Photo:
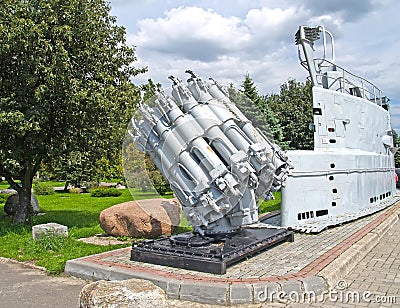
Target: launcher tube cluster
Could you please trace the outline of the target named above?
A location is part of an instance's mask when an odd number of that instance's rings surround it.
[[[271,192],[279,189],[287,177],[290,165],[285,155],[278,146],[266,138],[236,106],[229,98],[227,93],[221,85],[212,79],[206,82],[193,72],[187,71],[191,76],[186,84],[172,76],[172,95],[168,96],[159,91],[153,105],[142,104],[139,109],[141,116],[132,118],[129,131],[138,149],[149,154],[159,169],[169,182],[172,190],[183,206],[184,213],[196,232],[208,235],[231,232],[241,227],[258,221],[258,200],[262,199],[267,200],[271,198]]]

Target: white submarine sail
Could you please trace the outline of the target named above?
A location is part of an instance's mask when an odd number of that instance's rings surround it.
[[[309,72],[313,87],[313,111],[314,151],[288,151],[287,154],[294,167],[282,190],[281,221],[282,226],[305,232],[319,232],[329,226],[340,224],[373,213],[393,204],[400,198],[396,195],[394,156],[396,150],[393,146],[393,141],[388,100],[374,84],[345,70],[334,63],[335,59],[333,36],[322,26],[312,28],[301,26],[296,34],[296,43],[299,48],[299,56],[301,63]],[[323,49],[323,58],[316,58],[313,43],[322,39]],[[331,59],[327,60],[328,54]]]

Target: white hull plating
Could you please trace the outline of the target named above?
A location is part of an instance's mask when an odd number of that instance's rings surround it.
[[[315,29],[326,35],[323,28],[307,28],[301,27],[298,33],[297,42],[303,45],[307,65],[313,85],[314,139],[314,151],[288,151],[287,154],[293,166],[292,174],[288,178],[282,191],[281,214],[281,225],[305,232],[319,232],[329,226],[340,224],[373,213],[393,204],[400,199],[396,194],[393,139],[387,102],[387,98],[382,96],[380,90],[364,79],[353,75],[324,59],[315,59],[313,41],[317,39]],[[324,36],[324,48],[326,52],[326,40]]]
[[[281,222],[283,226],[306,232],[319,232],[329,226],[340,224],[378,211],[392,204],[399,199],[395,194],[395,185],[394,170],[391,166],[390,156],[353,150],[344,150],[339,153],[338,151],[291,151],[287,153],[294,166],[293,174],[286,180],[286,185],[282,190]]]

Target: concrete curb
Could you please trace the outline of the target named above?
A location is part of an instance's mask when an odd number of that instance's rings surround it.
[[[399,221],[400,210],[397,210],[397,213],[394,213],[387,217],[384,221],[355,243],[349,248],[341,254],[341,256],[333,261],[317,274],[322,277],[330,288],[336,287],[337,283],[341,280],[379,243],[379,241],[384,234]]]
[[[38,266],[29,262],[23,262],[12,259],[1,257],[0,258],[0,263],[10,263],[22,265],[24,267],[33,269],[42,271],[47,273],[47,269],[44,267]]]
[[[291,275],[277,276],[262,278],[246,278],[242,279],[196,276],[166,272],[150,268],[112,262],[105,259],[109,256],[116,255],[131,249],[129,247],[110,252],[68,261],[65,270],[67,274],[81,278],[95,280],[103,279],[110,280],[119,280],[133,278],[149,280],[164,290],[169,298],[209,304],[231,305],[285,301],[292,294],[303,296],[311,293],[318,296],[336,287],[337,283],[357,265],[379,241],[383,235],[399,221],[400,213],[400,202],[398,202],[360,229],[302,269],[298,272]]]

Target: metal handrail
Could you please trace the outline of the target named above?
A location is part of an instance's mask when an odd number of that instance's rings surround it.
[[[332,62],[335,62],[335,59],[334,38],[332,34],[332,33],[325,29],[326,28],[322,25],[317,28],[322,32],[323,36],[323,57],[317,65],[320,67],[325,61],[328,62],[330,62],[326,60],[327,52],[327,45],[326,34],[328,34],[330,38],[331,44],[331,54]]]
[[[318,81],[317,81],[320,86],[323,86],[322,77],[326,77],[325,73],[329,71],[337,71],[342,73],[340,77],[335,78],[340,85],[338,91],[344,93],[351,94],[349,89],[353,87],[359,87],[362,94],[362,97],[370,101],[372,101],[376,104],[382,106],[381,97],[382,99],[382,91],[375,85],[371,82],[362,77],[354,74],[332,62],[325,59],[317,58],[313,58],[315,65],[316,63]],[[307,68],[307,61],[301,61],[301,65]],[[335,70],[329,69],[331,67],[335,67]],[[368,99],[367,95],[371,96]]]

